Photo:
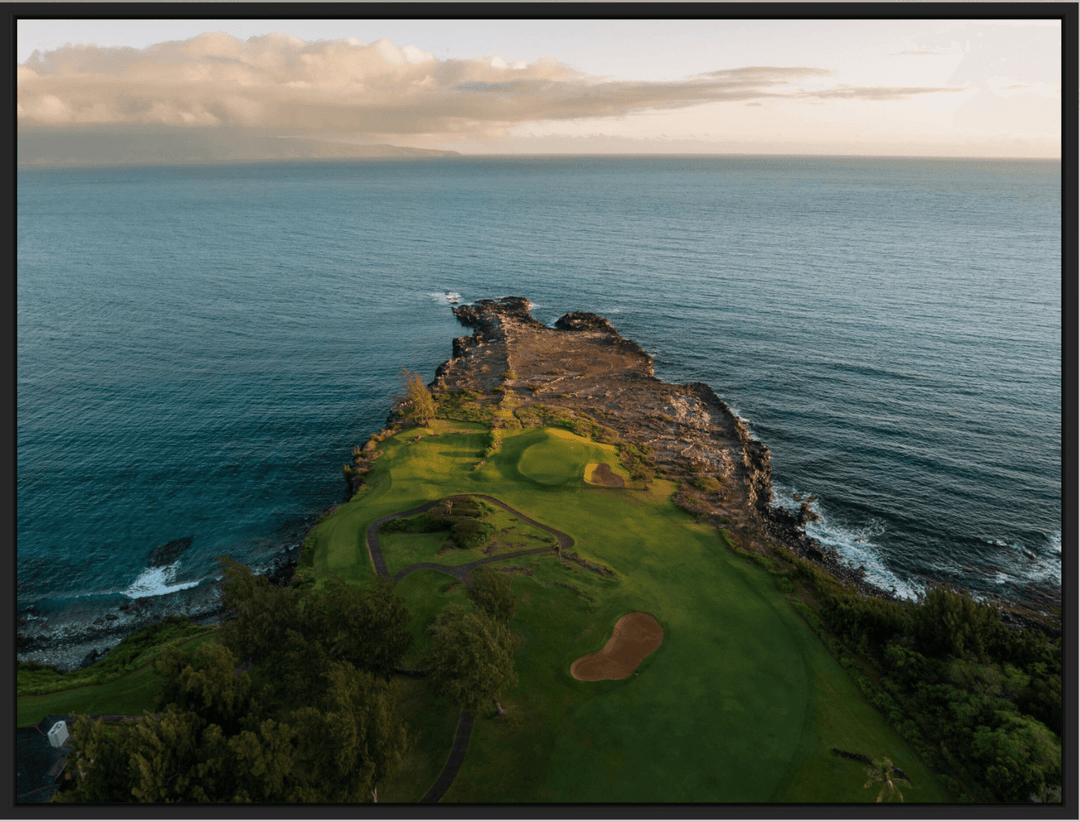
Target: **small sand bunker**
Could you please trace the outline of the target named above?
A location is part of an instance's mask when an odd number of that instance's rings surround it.
[[[609,464],[603,463],[599,464],[591,463],[586,466],[584,479],[586,483],[593,485],[598,485],[606,487],[624,487],[624,480],[620,477],[611,472]]]
[[[632,675],[640,662],[659,647],[663,639],[663,629],[653,616],[643,612],[632,612],[619,619],[615,626],[611,637],[601,651],[577,659],[571,666],[571,674],[577,679],[587,681],[622,679]]]

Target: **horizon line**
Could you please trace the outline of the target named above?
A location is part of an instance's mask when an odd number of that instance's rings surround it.
[[[488,159],[617,158],[624,159],[753,157],[774,158],[896,159],[917,160],[992,161],[1024,161],[1061,162],[1063,157],[1011,155],[1005,156],[961,155],[877,154],[834,153],[698,152],[571,153],[567,152],[539,153],[482,153],[470,154],[448,149],[420,149],[424,151],[439,151],[454,152],[446,156],[433,155],[349,157],[285,157],[210,159],[164,159],[123,161],[109,160],[80,160],[72,162],[36,161],[17,161],[17,169],[183,165],[224,165],[254,163],[318,162],[450,161],[460,159]]]

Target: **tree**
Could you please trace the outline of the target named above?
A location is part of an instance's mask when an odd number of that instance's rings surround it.
[[[464,710],[475,710],[497,698],[504,687],[516,682],[513,666],[513,644],[509,632],[485,614],[467,611],[459,606],[451,605],[434,619],[428,631],[435,637],[427,661],[431,671],[429,678],[436,693],[453,701]]]
[[[273,675],[279,698],[302,698],[312,671],[318,669],[322,657],[348,660],[355,666],[388,678],[394,666],[412,645],[413,639],[408,627],[411,616],[402,598],[392,593],[390,581],[379,581],[371,590],[349,585],[332,575],[321,589],[298,590],[273,586],[265,578],[253,575],[247,567],[222,557],[227,572],[221,599],[230,612],[218,628],[218,641],[241,659],[251,660]]]
[[[297,730],[296,755],[291,779],[298,782],[296,801],[351,803],[364,802],[375,795],[376,787],[385,777],[399,768],[414,741],[403,722],[398,718],[396,709],[400,694],[398,683],[388,683],[345,662],[333,662],[320,674],[324,684],[320,694],[309,705],[291,712],[288,722]]]
[[[265,702],[270,696],[264,691],[257,694],[247,673],[237,673],[238,660],[228,649],[216,643],[207,643],[196,648],[191,658],[178,647],[168,648],[153,664],[160,678],[156,702],[159,711],[173,707],[194,712],[209,723],[216,724],[233,732],[238,729],[241,721],[254,715],[259,697]]]
[[[506,575],[480,565],[469,574],[470,585],[466,596],[481,610],[496,620],[505,620],[509,631],[509,621],[516,613],[516,600],[513,593],[511,579]]]
[[[347,660],[356,667],[389,679],[394,666],[413,645],[413,637],[408,627],[411,616],[402,598],[392,592],[392,581],[380,578],[374,588],[366,590],[349,585],[333,574],[320,593],[305,598],[305,613],[309,616],[311,633],[324,643],[330,658]]]
[[[1047,789],[1061,784],[1062,769],[1060,740],[1045,725],[1031,717],[999,710],[994,717],[995,729],[984,725],[976,728],[972,739],[973,759],[985,769],[986,781],[1002,801],[1024,801],[1030,794],[1043,795]]]
[[[436,403],[430,391],[426,386],[419,374],[403,368],[401,374],[403,385],[403,395],[394,398],[401,404],[401,412],[405,419],[418,426],[426,426],[436,417]]]
[[[377,783],[399,767],[414,740],[398,714],[399,688],[345,662],[324,660],[311,674],[304,700],[273,703],[234,698],[245,690],[223,682],[222,692],[234,695],[219,706],[213,680],[225,679],[221,669],[236,660],[220,648],[185,666],[173,657],[162,669],[171,679],[163,692],[193,701],[199,710],[187,709],[171,701],[158,715],[142,717],[135,726],[110,727],[79,718],[73,744],[77,778],[58,795],[61,802],[362,802],[375,795]],[[203,714],[208,707],[227,719],[225,726],[209,721]],[[235,674],[236,682],[247,682],[247,674]]]
[[[909,786],[910,782],[905,778],[895,775],[893,765],[888,757],[873,760],[873,766],[866,769],[869,778],[863,789],[879,784],[882,786],[876,801],[881,802],[883,797],[887,796],[891,798],[894,794],[899,796],[901,803],[904,799],[897,785]]]
[[[101,720],[95,721],[84,715],[74,718],[70,743],[72,751],[61,788],[54,796],[53,801],[66,803],[127,802],[133,801],[131,766],[126,740],[131,734],[131,726],[109,726]]]
[[[297,592],[287,587],[273,585],[266,577],[254,574],[250,568],[226,556],[220,558],[224,571],[224,580],[221,586],[222,602],[225,612],[217,632],[217,641],[231,651],[240,660],[260,665],[280,650],[286,641],[289,631],[303,631],[303,617]]]
[[[1004,631],[997,611],[988,604],[976,602],[965,592],[957,592],[941,587],[931,587],[920,600],[919,605],[914,611],[913,628],[922,652],[932,655],[970,656],[979,661],[987,661],[989,648],[1001,645]]]

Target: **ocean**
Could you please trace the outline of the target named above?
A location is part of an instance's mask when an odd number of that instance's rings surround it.
[[[93,610],[99,604],[213,584],[223,553],[262,569],[299,541],[314,518],[344,497],[341,466],[385,419],[404,366],[430,379],[464,329],[452,316],[447,291],[466,301],[512,295],[530,299],[536,319],[549,324],[569,310],[599,313],[653,356],[661,380],[709,383],[772,451],[777,504],[796,507],[795,495],[816,495],[811,533],[882,587],[913,598],[936,580],[1023,602],[1061,582],[1061,182],[1059,161],[727,156],[626,158],[578,157],[296,162],[146,167],[19,169],[17,182],[17,607],[31,619]],[[192,544],[170,565],[151,567],[153,548],[189,536]]]

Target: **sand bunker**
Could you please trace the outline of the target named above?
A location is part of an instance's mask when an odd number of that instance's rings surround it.
[[[601,651],[577,659],[571,666],[570,672],[577,680],[591,681],[625,678],[632,675],[640,662],[659,647],[663,639],[663,630],[655,618],[645,612],[632,612],[619,619],[615,626],[611,637]]]
[[[598,485],[608,487],[624,487],[624,480],[620,477],[611,472],[609,465],[605,463],[597,464],[591,463],[586,466],[584,478],[586,483],[593,485]]]

